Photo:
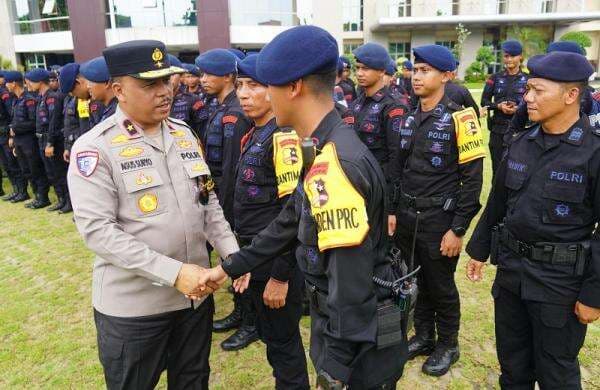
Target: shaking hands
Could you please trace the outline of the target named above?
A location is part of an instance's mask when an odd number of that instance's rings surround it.
[[[197,300],[201,299],[205,296],[211,294],[220,288],[227,280],[228,276],[220,265],[213,268],[208,269],[192,264],[183,264],[175,283],[175,288],[182,293],[189,299]],[[234,288],[238,292],[242,292],[247,289],[250,279],[250,274],[247,274],[233,281]]]

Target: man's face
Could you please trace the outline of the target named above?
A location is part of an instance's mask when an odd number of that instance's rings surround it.
[[[268,87],[261,84],[250,78],[244,77],[237,79],[237,85],[236,94],[240,101],[241,106],[246,116],[254,120],[264,117],[271,109],[271,102],[268,93]]]
[[[5,81],[4,77],[0,77],[0,86],[5,85]]]
[[[187,85],[190,87],[194,88],[198,86],[200,82],[200,78],[197,76],[193,74],[189,74],[187,80]]]
[[[412,71],[406,68],[403,68],[402,73],[403,77],[406,78],[411,78],[412,76]]]
[[[420,96],[429,96],[435,92],[449,79],[448,72],[442,72],[425,63],[418,63],[413,66],[412,84],[415,95]]]
[[[87,86],[89,94],[92,100],[102,101],[106,98],[107,91],[110,86],[108,82],[98,83],[87,80]]]
[[[16,88],[16,83],[14,82],[7,82],[6,85],[7,90],[13,94]]]
[[[356,65],[356,75],[358,84],[363,87],[367,88],[373,85],[382,80],[385,74],[384,70],[378,70],[372,69],[363,64],[359,62]]]
[[[349,67],[344,67],[343,71],[342,72],[342,80],[348,79],[350,77],[351,71]]]
[[[549,80],[538,78],[530,78],[527,83],[527,90],[524,96],[524,99],[527,105],[527,111],[530,120],[536,122],[542,122],[558,114],[564,110],[569,100],[568,92],[561,83],[554,82]]]
[[[513,70],[519,67],[521,63],[522,59],[522,55],[519,55],[513,56],[505,52],[503,54],[503,62],[506,68],[510,70]]]
[[[277,122],[279,126],[287,126],[291,125],[290,119],[292,116],[293,108],[289,97],[290,85],[284,86],[268,86],[268,95],[270,99],[273,112],[275,115]]]
[[[49,85],[50,89],[54,90],[58,90],[59,86],[59,84],[58,79],[52,78],[49,81]]]
[[[88,81],[80,75],[75,79],[75,82],[71,94],[77,98],[85,100],[90,99],[90,95],[88,87]]]
[[[42,83],[40,82],[35,82],[28,80],[27,82],[28,86],[28,90],[31,92],[38,92],[40,89]]]
[[[169,76],[163,78],[151,80],[145,80],[139,79],[129,76],[123,76],[113,83],[113,90],[119,100],[119,104],[122,105],[133,120],[141,124],[156,124],[167,118],[170,112],[173,93]]]
[[[230,76],[219,76],[213,75],[206,73],[204,73],[200,80],[203,87],[206,92],[211,95],[215,95],[221,92],[225,88],[227,81]]]
[[[180,87],[182,78],[181,74],[174,74],[170,76],[170,82],[174,93],[178,91]]]

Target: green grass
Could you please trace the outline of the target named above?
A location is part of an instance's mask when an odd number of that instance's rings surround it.
[[[93,255],[84,246],[69,216],[63,216],[41,210],[37,211],[26,210],[21,206],[0,202],[0,355],[0,388],[35,389],[100,389],[104,387],[102,370],[97,358],[96,335],[92,316],[90,283]],[[448,375],[438,379],[427,377],[419,372],[423,357],[408,363],[398,388],[425,389],[482,389],[497,388],[499,368],[496,357],[494,342],[493,307],[490,288],[494,272],[493,268],[486,269],[484,282],[477,284],[469,283],[464,276],[464,268],[467,258],[462,256],[456,276],[462,298],[462,316],[460,336],[461,358]],[[211,389],[273,389],[271,370],[266,360],[264,346],[257,342],[241,352],[223,352],[218,345],[227,335],[215,334],[211,358]],[[580,356],[585,389],[600,388],[600,327],[596,323],[588,328],[587,340]],[[231,308],[231,297],[222,290],[216,294],[217,318],[227,314]],[[486,159],[485,183],[482,200],[486,199],[489,189],[490,174],[489,159]],[[305,347],[308,347],[309,319],[304,317],[301,324]],[[309,363],[311,379],[314,384],[314,371]],[[167,388],[163,377],[159,388]]]

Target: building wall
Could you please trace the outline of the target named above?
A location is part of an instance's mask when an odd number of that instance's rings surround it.
[[[8,1],[0,1],[0,53],[3,57],[9,59],[15,66],[17,63],[17,58],[15,52],[14,44],[12,38],[11,40],[13,34],[12,29],[12,25],[9,12],[8,5]]]

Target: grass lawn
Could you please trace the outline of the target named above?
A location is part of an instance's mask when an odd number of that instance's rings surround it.
[[[0,202],[0,366],[0,388],[37,389],[99,389],[104,387],[103,374],[97,357],[95,329],[93,323],[91,303],[91,283],[92,255],[84,246],[69,216],[63,216],[41,210],[31,211],[17,205]],[[461,358],[448,375],[438,379],[427,377],[419,372],[424,358],[419,358],[407,364],[404,376],[399,384],[399,389],[478,389],[497,388],[499,368],[495,353],[492,297],[489,292],[495,269],[487,267],[484,283],[472,284],[464,278],[464,266],[467,259],[462,256],[456,276],[462,299],[462,318],[460,338]],[[266,360],[264,346],[257,342],[241,352],[223,352],[218,345],[227,335],[215,334],[211,359],[211,387],[215,389],[273,389],[271,370]],[[584,387],[588,389],[600,388],[600,327],[597,323],[589,327],[586,343],[580,354]],[[230,295],[222,290],[216,294],[217,317],[227,314],[232,306]],[[485,182],[482,200],[487,198],[491,173],[488,159],[486,163]],[[302,321],[302,332],[306,348],[309,334],[309,320],[305,317]],[[159,388],[166,388],[164,377]],[[314,371],[311,366],[311,381],[314,381]]]

